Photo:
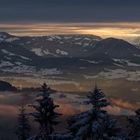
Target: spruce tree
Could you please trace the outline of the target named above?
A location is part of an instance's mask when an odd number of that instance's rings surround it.
[[[101,90],[101,89],[98,88],[96,84],[95,87],[93,91],[89,92],[88,99],[89,99],[88,103],[92,105],[93,108],[92,109],[98,110],[102,109],[102,108],[107,106],[110,105],[110,102],[108,102],[105,95]]]
[[[19,110],[20,112],[18,116],[17,126],[16,127],[16,132],[17,140],[27,140],[29,138],[30,132],[30,127],[27,115],[25,112],[25,107],[22,105]]]
[[[128,139],[131,140],[140,140],[140,109],[139,109],[135,111],[136,115],[134,116],[132,116],[129,118],[128,119],[130,126],[130,131],[128,135]]]
[[[68,122],[70,131],[72,136],[73,136],[73,140],[108,140],[112,138],[116,138],[116,133],[118,130],[118,128],[114,125],[116,125],[116,121],[110,117],[106,111],[101,108],[108,106],[110,104],[107,100],[104,93],[96,86],[95,85],[95,89],[88,95],[89,101],[88,99],[88,103],[92,105],[92,108],[89,110],[85,112],[83,112],[77,115],[72,117]]]
[[[58,124],[57,118],[58,118],[60,114],[56,112],[55,111],[56,108],[60,106],[54,104],[53,100],[50,96],[50,95],[52,92],[52,91],[46,84],[45,82],[42,86],[41,93],[37,95],[36,104],[32,106],[35,110],[36,111],[30,114],[33,116],[34,120],[35,121],[39,124],[40,128],[39,129],[39,134],[38,134],[36,139],[39,140],[52,140],[53,138],[54,126]]]

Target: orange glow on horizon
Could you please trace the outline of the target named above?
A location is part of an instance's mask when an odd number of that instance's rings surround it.
[[[8,32],[14,35],[27,36],[25,35],[32,36],[39,36],[47,35],[66,34],[92,34],[100,36],[104,38],[109,37],[117,37],[121,38],[126,37],[140,37],[140,22],[135,22],[129,23],[125,22],[123,23],[32,23],[26,24],[28,23],[22,24],[0,24],[0,31],[3,31]]]

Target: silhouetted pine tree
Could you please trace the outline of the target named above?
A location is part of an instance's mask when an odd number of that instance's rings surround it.
[[[28,120],[27,114],[25,112],[25,107],[22,105],[19,110],[20,112],[20,114],[18,116],[18,120],[16,128],[16,132],[17,140],[27,140],[29,138],[30,132],[30,126]]]
[[[130,126],[130,131],[128,137],[129,140],[140,140],[140,109],[139,109],[135,111],[136,115],[134,117],[128,118],[128,119]]]
[[[58,114],[58,113],[54,111],[58,106],[59,108],[59,106],[54,104],[53,100],[50,96],[50,95],[52,92],[52,90],[44,83],[41,90],[41,93],[37,96],[36,103],[33,107],[34,108],[36,112],[33,112],[32,115],[34,119],[38,124],[39,122],[40,127],[38,137],[37,135],[36,140],[52,140],[53,138],[54,126],[58,124],[58,121],[56,120],[59,116],[61,114]]]
[[[97,88],[99,87],[95,86],[94,90],[90,92],[88,96],[89,100],[88,103],[92,105],[93,109],[98,110],[102,109],[102,108],[107,106],[110,105],[110,102],[108,102],[104,93],[99,89]]]
[[[111,118],[107,113],[106,111],[101,108],[108,106],[110,104],[107,100],[104,93],[99,89],[98,89],[96,85],[94,91],[90,92],[89,97],[88,95],[89,100],[88,103],[92,105],[92,109],[88,111],[84,112],[72,117],[68,122],[70,131],[72,136],[73,136],[73,140],[106,140],[115,139],[116,137],[116,133],[119,129],[115,127],[116,123],[116,120],[111,119]]]

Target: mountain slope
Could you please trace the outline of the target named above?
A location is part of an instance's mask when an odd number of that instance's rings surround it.
[[[10,35],[6,33],[0,33],[0,39],[1,37],[0,46],[0,71],[7,73],[7,72],[14,73],[26,74],[31,75],[39,75],[56,74],[65,73],[67,74],[80,72],[84,73],[88,73],[99,72],[107,68],[114,69],[121,68],[130,69],[128,68],[136,69],[140,69],[140,50],[133,45],[123,40],[112,38],[102,39],[99,37],[92,35],[64,35],[36,37],[19,37]]]
[[[31,52],[27,49],[19,45],[15,45],[11,43],[5,42],[1,42],[0,45],[0,72],[3,73],[3,72],[6,73],[21,73],[32,72],[34,71],[34,67],[37,67],[38,60],[41,59],[32,52]]]
[[[105,39],[97,43],[94,49],[94,53],[95,53],[105,54],[111,57],[118,58],[125,58],[129,57],[128,58],[132,56],[134,54],[139,54],[140,52],[135,46],[123,40],[119,39],[112,38],[109,38]]]
[[[44,57],[79,57],[88,56],[92,49],[98,41],[102,40],[100,37],[92,35],[59,35],[49,36],[31,37],[21,37],[13,36],[6,34],[8,35],[4,35],[4,38],[2,38],[3,41],[12,40],[13,37],[13,39],[12,43],[15,44],[20,45],[35,53],[36,55]],[[4,34],[3,32],[2,34]]]
[[[109,59],[113,59],[116,63],[116,61],[118,62],[120,61],[121,63],[121,60],[126,62],[128,61],[140,64],[140,50],[133,45],[123,40],[119,39],[111,38],[106,38],[108,39],[104,39],[100,41],[95,45],[94,50],[94,51],[91,57],[101,57],[105,56],[111,58]]]

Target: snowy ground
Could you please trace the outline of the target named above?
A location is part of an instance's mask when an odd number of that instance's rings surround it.
[[[112,70],[110,69],[106,69],[106,70],[101,72],[96,75],[84,75],[85,78],[88,79],[100,78],[109,79],[118,79],[123,78],[130,81],[140,81],[140,72],[139,70],[133,71],[129,71],[122,69],[116,69]]]

